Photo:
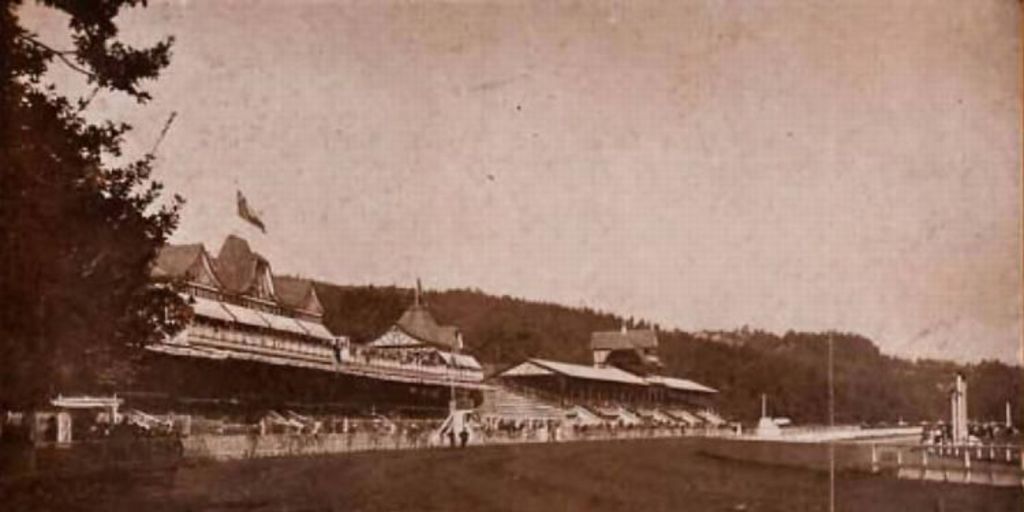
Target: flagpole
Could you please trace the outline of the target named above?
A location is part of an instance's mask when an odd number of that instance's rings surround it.
[[[833,439],[834,429],[834,345],[832,332],[829,332],[828,337],[828,404],[829,426],[828,450],[829,454],[829,508],[830,512],[834,512],[835,508],[835,455]]]

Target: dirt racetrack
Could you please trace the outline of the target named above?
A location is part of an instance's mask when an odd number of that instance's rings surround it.
[[[288,458],[191,465],[170,473],[139,475],[110,475],[54,481],[21,481],[0,485],[0,507],[4,510],[224,511],[229,510],[300,511],[348,510],[355,511],[764,511],[827,510],[828,476],[824,473],[714,459],[697,453],[700,439],[686,439],[482,447],[459,450],[378,452],[307,458]],[[1019,489],[901,481],[886,477],[843,473],[838,476],[837,493],[838,511],[1024,511],[1024,492]]]

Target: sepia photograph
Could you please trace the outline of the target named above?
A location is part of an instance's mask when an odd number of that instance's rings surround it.
[[[1024,66],[1022,0],[0,0],[0,511],[724,512],[1024,512]]]

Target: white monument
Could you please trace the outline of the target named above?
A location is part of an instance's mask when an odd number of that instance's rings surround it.
[[[951,434],[953,443],[967,443],[969,434],[968,429],[967,400],[967,384],[963,375],[958,373],[955,380],[954,387],[950,394],[951,414],[951,423],[952,429]]]
[[[762,394],[762,413],[756,429],[756,435],[759,437],[777,437],[781,435],[781,430],[777,423],[767,414],[767,399],[766,394]]]

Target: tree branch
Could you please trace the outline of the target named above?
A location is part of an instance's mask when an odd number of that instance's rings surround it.
[[[62,61],[70,68],[80,73],[93,79],[98,79],[95,73],[80,66],[66,56],[71,55],[75,55],[75,51],[63,51],[55,49],[31,37],[19,33],[16,37],[35,46],[50,55],[58,57]]]
[[[89,95],[88,97],[79,100],[79,105],[78,112],[84,111],[99,92],[101,88],[100,86],[96,86]]]

